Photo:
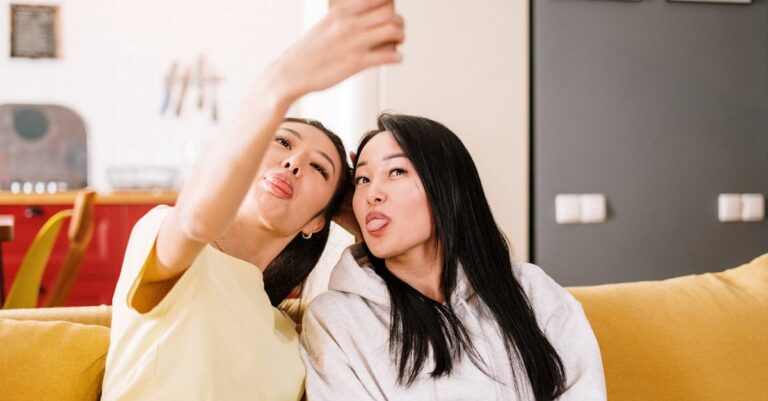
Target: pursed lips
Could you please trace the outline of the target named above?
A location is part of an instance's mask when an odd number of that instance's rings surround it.
[[[282,174],[277,173],[273,174],[268,174],[264,176],[262,181],[263,185],[268,190],[276,196],[280,198],[287,199],[292,198],[293,194],[293,186],[289,179]]]

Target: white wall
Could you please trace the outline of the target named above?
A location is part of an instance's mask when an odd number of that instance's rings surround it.
[[[529,78],[529,10],[527,0],[488,0],[472,3],[460,0],[396,1],[396,9],[406,20],[406,43],[400,48],[404,55],[403,64],[360,74],[331,89],[306,97],[298,109],[301,115],[320,119],[342,136],[348,149],[355,149],[361,135],[369,129],[375,128],[375,115],[383,109],[429,117],[445,124],[459,135],[471,153],[477,166],[497,222],[508,237],[517,260],[529,260],[528,248]],[[326,288],[331,270],[341,252],[353,240],[341,228],[333,227],[326,252],[305,287],[305,295],[311,298]],[[315,0],[305,0],[305,29],[322,16],[326,7]]]
[[[209,113],[196,110],[197,91],[191,87],[185,102],[185,111],[181,118],[160,116],[164,87],[164,77],[174,60],[194,65],[199,54],[204,52],[224,79],[218,91],[220,122],[232,114],[250,86],[269,62],[297,38],[300,32],[302,3],[298,0],[173,0],[149,1],[53,0],[35,4],[60,5],[62,58],[54,60],[9,59],[9,30],[4,22],[0,31],[0,103],[54,103],[68,106],[82,115],[88,125],[89,139],[89,177],[91,185],[99,189],[108,188],[105,172],[109,165],[167,165],[187,168],[205,140],[220,130],[221,125],[212,123]],[[0,21],[9,21],[9,0],[0,0]]]
[[[442,122],[459,135],[473,156],[498,223],[509,238],[518,260],[528,260],[528,207],[529,51],[529,19],[528,2],[524,0],[488,0],[473,2],[461,0],[421,0],[417,1],[396,1],[396,7],[406,20],[406,41],[403,46],[404,62],[401,66],[384,68],[381,82],[381,107],[402,113],[421,115]]]
[[[225,79],[220,89],[221,122],[231,115],[249,87],[267,63],[297,38],[301,31],[324,14],[324,0],[135,0],[127,2],[88,0],[58,0],[46,4],[61,4],[63,55],[59,61],[8,59],[9,30],[0,30],[0,103],[17,102],[59,103],[76,109],[88,123],[90,136],[89,175],[93,186],[107,188],[105,168],[114,164],[160,164],[186,167],[185,154],[222,128],[211,123],[209,117],[189,108],[181,119],[159,116],[163,92],[163,78],[174,59],[194,63],[199,53],[206,53]],[[405,56],[404,64],[353,78],[328,91],[308,97],[295,110],[297,114],[321,119],[344,138],[348,148],[354,148],[362,131],[374,127],[375,111],[388,108],[398,112],[422,115],[443,122],[462,138],[475,159],[498,223],[508,235],[519,259],[528,259],[528,2],[524,0],[488,0],[472,3],[460,0],[399,1],[395,5],[405,18],[407,39],[402,49]],[[9,0],[0,0],[0,21],[8,21]]]

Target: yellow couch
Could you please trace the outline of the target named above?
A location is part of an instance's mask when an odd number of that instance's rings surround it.
[[[719,273],[687,276],[667,280],[568,288],[582,304],[598,339],[604,363],[609,401],[761,401],[768,400],[768,253],[745,265]],[[111,309],[105,305],[96,307],[0,311],[0,397],[4,400],[98,400],[108,344],[108,331]]]

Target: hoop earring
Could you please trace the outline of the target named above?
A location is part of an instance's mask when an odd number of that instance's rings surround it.
[[[302,233],[302,237],[306,240],[310,239],[312,237],[313,233],[305,234],[307,233]]]

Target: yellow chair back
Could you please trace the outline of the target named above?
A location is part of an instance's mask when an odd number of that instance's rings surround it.
[[[72,209],[57,212],[48,220],[38,232],[21,263],[5,303],[2,309],[36,308],[37,304],[41,279],[56,240],[65,220],[72,216]]]

